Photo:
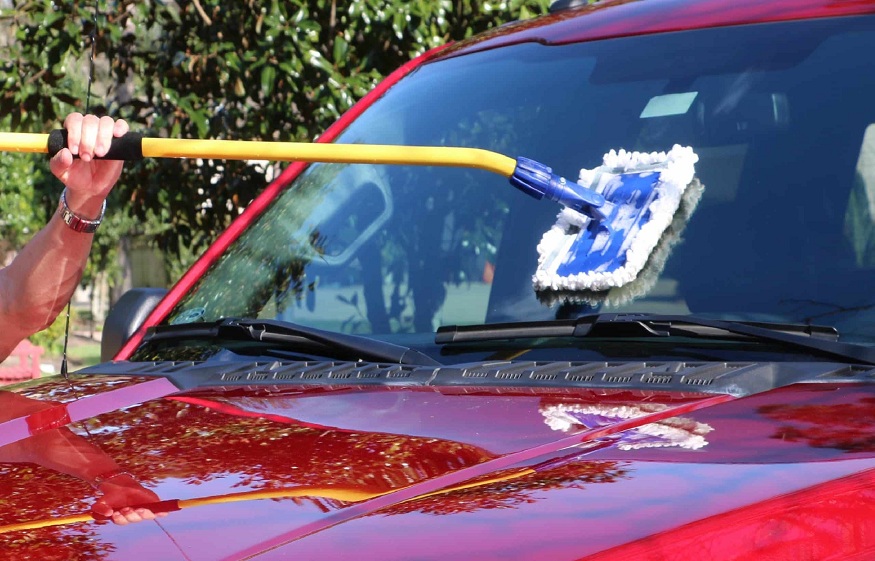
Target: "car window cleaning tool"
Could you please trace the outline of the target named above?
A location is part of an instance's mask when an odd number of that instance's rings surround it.
[[[536,291],[549,294],[576,293],[571,300],[596,303],[605,301],[604,290],[621,289],[610,293],[614,304],[622,304],[638,296],[652,285],[701,197],[703,187],[695,178],[695,164],[699,159],[691,148],[676,145],[669,152],[644,153],[613,150],[604,156],[602,165],[594,169],[581,169],[579,182],[602,195],[610,206],[602,221],[565,208],[559,214],[553,227],[544,234],[538,247],[539,259],[533,282]]]
[[[512,185],[535,199],[548,199],[564,206],[553,228],[544,235],[538,248],[540,258],[532,283],[537,291],[605,291],[632,282],[644,266],[662,234],[670,225],[687,185],[692,181],[697,158],[691,149],[677,146],[667,153],[611,152],[604,157],[603,165],[592,170],[581,170],[580,182],[569,181],[553,173],[550,167],[527,158],[513,158],[483,149],[455,147],[277,142],[147,138],[135,132],[115,139],[105,159],[134,160],[151,157],[421,165],[478,168],[507,177]],[[56,130],[49,134],[0,133],[0,149],[5,151],[55,154],[66,146],[66,131]]]

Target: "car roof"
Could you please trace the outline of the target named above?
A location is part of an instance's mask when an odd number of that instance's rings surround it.
[[[707,28],[875,13],[875,1],[869,0],[849,1],[831,0],[606,0],[593,4],[556,10],[547,16],[501,26],[467,41],[463,41],[444,51],[443,56],[451,56],[527,42],[555,45],[638,35]]]

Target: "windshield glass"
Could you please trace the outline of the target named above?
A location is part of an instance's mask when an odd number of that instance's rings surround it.
[[[312,164],[231,247],[168,316],[166,323],[215,320],[226,317],[274,318],[329,330],[426,345],[438,326],[572,317],[597,311],[693,314],[735,320],[813,323],[838,327],[844,341],[867,343],[875,339],[875,102],[875,35],[872,18],[840,19],[723,28],[557,46],[522,44],[438,60],[425,65],[393,87],[339,136],[338,143],[477,147],[543,162],[560,175],[576,179],[581,168],[596,168],[609,150],[666,151],[676,144],[691,146],[699,158],[695,173],[703,188],[702,196],[647,285],[634,292],[604,294],[600,300],[536,293],[532,285],[541,237],[555,222],[560,206],[521,194],[501,176],[478,170],[412,166]]]

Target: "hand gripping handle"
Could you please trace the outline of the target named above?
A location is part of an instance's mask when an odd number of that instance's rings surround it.
[[[173,512],[181,510],[182,508],[178,499],[169,499],[171,500],[166,500],[149,503],[133,505],[126,505],[135,510],[141,508],[146,508],[156,514]],[[95,513],[91,513],[91,518],[98,521],[109,520],[113,517]]]
[[[129,132],[122,136],[112,139],[110,148],[106,155],[97,159],[110,160],[116,160],[133,161],[143,159],[142,144],[143,136],[141,133]],[[67,147],[67,131],[63,129],[58,129],[49,133],[47,145],[49,157],[52,157],[65,147]]]

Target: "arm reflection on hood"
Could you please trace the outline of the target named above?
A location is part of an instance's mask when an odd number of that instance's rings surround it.
[[[115,523],[121,525],[144,520],[152,520],[168,513],[156,513],[147,508],[133,506],[159,502],[159,498],[154,492],[143,487],[131,474],[124,472],[114,460],[100,449],[66,427],[61,427],[39,432],[26,439],[0,447],[0,463],[34,463],[49,469],[72,476],[88,483],[101,494],[90,510],[97,519],[110,519]],[[54,407],[55,403],[36,400],[8,391],[0,391],[0,422],[29,415]]]

